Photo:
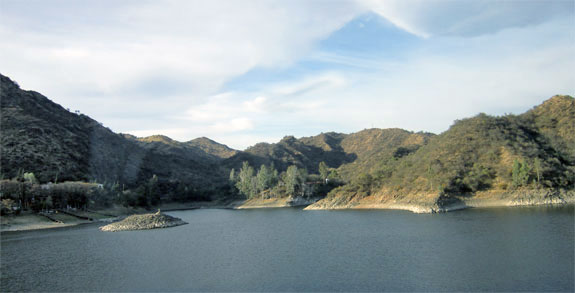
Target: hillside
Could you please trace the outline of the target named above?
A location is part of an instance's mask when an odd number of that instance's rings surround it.
[[[572,162],[575,161],[575,118],[575,101],[572,97],[563,95],[557,95],[545,101],[545,102],[522,115],[522,118],[530,122],[541,134],[545,136],[550,144],[566,159]]]
[[[224,172],[220,171],[217,163],[221,160],[222,146],[212,141],[212,147],[204,141],[203,145],[177,142],[162,136],[143,138],[117,134],[85,115],[71,112],[40,94],[32,91],[25,91],[7,77],[0,75],[1,87],[0,97],[1,103],[1,173],[4,178],[13,178],[23,172],[33,172],[40,182],[57,181],[94,181],[109,184],[118,183],[136,187],[157,174],[160,183],[172,185],[183,183],[192,186],[196,191],[217,189],[226,184]],[[219,150],[219,153],[208,152],[209,148]]]
[[[237,195],[228,180],[231,169],[240,170],[244,160],[257,169],[262,165],[273,165],[281,173],[293,165],[308,171],[301,174],[318,174],[321,161],[329,168],[330,186],[304,186],[323,182],[315,175],[300,179],[301,190],[322,190],[313,196],[330,194],[308,208],[313,209],[352,208],[404,208],[420,211],[442,211],[458,206],[470,206],[496,202],[505,205],[528,202],[545,203],[572,201],[575,182],[575,102],[571,96],[555,96],[523,114],[494,117],[482,113],[470,118],[458,120],[446,131],[438,135],[420,132],[416,133],[400,129],[368,129],[349,134],[330,132],[303,138],[287,136],[277,143],[259,143],[243,151],[237,151],[204,137],[181,143],[160,134],[141,138],[126,134],[117,134],[86,115],[71,112],[36,92],[23,90],[7,77],[0,75],[1,127],[0,173],[3,179],[21,178],[23,172],[33,172],[40,182],[87,181],[98,182],[110,187],[110,196],[117,198],[119,184],[132,190],[130,205],[134,204],[136,196],[153,194],[172,200],[234,199]],[[286,186],[277,182],[285,175],[275,174],[276,191],[261,189],[266,196],[286,196]]]
[[[200,137],[189,141],[185,143],[189,146],[196,148],[200,150],[205,154],[221,159],[225,159],[230,157],[236,154],[238,152],[235,150],[230,148],[226,145],[218,143],[208,138],[204,137]]]
[[[502,200],[522,194],[557,194],[561,190],[572,190],[575,183],[575,161],[570,156],[573,152],[572,130],[575,119],[575,107],[572,97],[560,96],[552,98],[527,113],[517,116],[511,115],[496,117],[480,114],[474,117],[457,121],[445,132],[429,139],[428,143],[403,157],[390,160],[379,160],[381,166],[369,172],[369,179],[347,185],[332,191],[328,197],[309,208],[325,208],[395,206],[417,206],[430,209],[442,210],[442,208],[490,195]]]
[[[260,143],[238,153],[224,162],[228,167],[239,168],[244,160],[255,166],[272,163],[281,171],[286,170],[289,165],[295,165],[302,168],[306,168],[310,173],[318,173],[319,162],[324,162],[329,167],[338,170],[344,180],[348,180],[363,172],[373,171],[383,161],[392,157],[396,151],[403,152],[401,156],[414,151],[426,143],[433,134],[425,133],[414,133],[399,129],[367,129],[356,133],[348,134],[331,132],[309,137],[296,138],[292,136],[286,136],[279,142],[274,144]]]

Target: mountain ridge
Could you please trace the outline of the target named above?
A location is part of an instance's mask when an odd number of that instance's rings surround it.
[[[73,181],[95,181],[108,184],[121,183],[133,188],[147,184],[151,178],[158,178],[160,192],[178,197],[181,192],[188,194],[184,198],[232,199],[238,198],[228,180],[230,169],[239,170],[245,161],[256,168],[262,165],[273,165],[280,173],[293,165],[306,170],[312,174],[319,174],[319,163],[324,163],[343,185],[333,190],[324,198],[309,208],[356,208],[382,206],[417,206],[439,210],[455,203],[463,203],[492,194],[509,194],[501,197],[518,199],[517,190],[540,190],[539,194],[554,194],[552,190],[572,190],[575,183],[575,102],[572,96],[556,95],[520,115],[490,116],[482,113],[470,118],[459,119],[446,131],[440,134],[414,132],[396,128],[384,129],[366,129],[353,133],[328,132],[306,137],[286,136],[277,143],[258,143],[240,152],[203,136],[183,143],[162,135],[139,137],[128,134],[117,134],[86,115],[70,112],[37,92],[23,90],[9,78],[0,74],[1,128],[1,174],[3,178],[14,178],[23,172],[33,172],[40,182]]]

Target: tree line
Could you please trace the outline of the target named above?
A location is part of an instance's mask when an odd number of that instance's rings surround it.
[[[237,173],[235,169],[230,170],[229,182],[232,188],[239,196],[248,199],[259,197],[264,198],[276,198],[288,196],[294,197],[297,196],[305,197],[326,195],[333,187],[341,185],[341,180],[336,170],[330,168],[323,162],[319,163],[319,174],[309,174],[306,168],[300,168],[295,165],[289,165],[286,171],[279,173],[274,164],[266,165],[262,164],[257,171],[246,161],[244,161],[241,168]]]

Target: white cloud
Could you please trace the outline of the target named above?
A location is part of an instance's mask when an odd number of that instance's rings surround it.
[[[79,4],[61,5],[41,1],[30,3],[8,2],[3,5],[0,27],[0,66],[4,73],[18,81],[23,87],[38,90],[58,102],[80,110],[97,118],[102,115],[78,101],[86,98],[86,88],[98,95],[101,103],[113,102],[111,97],[122,96],[123,99],[140,100],[153,93],[154,98],[165,98],[165,93],[189,104],[205,102],[205,97],[215,93],[224,82],[257,67],[285,67],[307,53],[317,42],[339,28],[364,9],[352,1],[331,2],[253,0],[249,1],[137,1],[111,5],[94,0]],[[130,109],[126,109],[123,114],[129,117],[133,112],[147,111],[142,104],[134,103]],[[165,81],[178,80],[177,85]],[[122,129],[122,125],[112,125],[116,129]]]
[[[210,126],[211,133],[220,133],[235,132],[239,131],[248,130],[254,128],[254,123],[251,119],[244,117],[235,118],[228,121],[218,122]]]
[[[267,98],[263,96],[259,96],[255,98],[255,99],[243,102],[243,105],[246,111],[251,112],[264,112],[265,106],[267,99]]]
[[[24,87],[39,91],[62,105],[89,115],[115,130],[142,136],[163,134],[182,141],[205,136],[241,149],[260,141],[275,142],[285,135],[306,136],[325,131],[349,132],[371,127],[399,127],[414,130],[443,131],[455,119],[483,112],[499,114],[503,111],[523,111],[555,93],[574,94],[575,78],[571,72],[575,66],[573,32],[573,1],[361,1],[170,1],[125,1],[112,5],[106,1],[86,1],[56,5],[52,2],[12,2],[4,0],[0,18],[0,68]],[[373,54],[368,57],[344,55],[314,49],[317,44],[352,19],[370,9],[412,34],[427,38],[419,48],[408,48],[403,59],[390,59]],[[280,82],[263,82],[248,91],[235,88],[221,89],[222,84],[251,70],[261,68],[289,70],[290,66],[302,58],[328,65],[308,71]],[[365,21],[363,30],[369,29],[369,23]]]
[[[346,82],[344,77],[340,74],[332,72],[327,72],[317,75],[313,75],[296,82],[291,81],[283,84],[276,85],[270,90],[272,94],[284,96],[298,95],[303,93],[320,89],[323,87],[337,87],[344,86]]]
[[[475,36],[494,33],[507,28],[537,25],[554,18],[565,16],[573,16],[575,2],[559,0],[545,1],[493,1],[489,0],[467,1],[421,0],[363,0],[362,3],[404,30],[425,38],[440,35]]]

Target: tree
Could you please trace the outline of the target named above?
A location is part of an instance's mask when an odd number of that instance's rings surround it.
[[[530,175],[531,171],[531,168],[526,161],[520,161],[516,159],[513,163],[512,174],[512,185],[515,187],[519,187],[527,185],[529,182]]]
[[[319,173],[322,180],[325,185],[327,179],[329,175],[329,169],[325,163],[323,161],[319,163]]]
[[[271,174],[271,179],[270,177],[271,185],[272,187],[277,185],[279,181],[279,176],[277,168],[276,170],[274,165],[273,161],[270,165],[269,169]]]
[[[254,171],[253,167],[251,167],[247,161],[244,161],[240,170],[236,184],[236,187],[241,194],[248,198],[253,194],[254,190],[253,186],[254,180],[253,181],[254,175]]]
[[[286,188],[286,193],[291,196],[295,195],[297,184],[297,176],[298,170],[297,166],[293,165],[290,165],[286,171],[284,181]]]
[[[364,193],[368,195],[371,193],[371,189],[373,184],[373,177],[369,174],[367,173],[363,173],[357,178],[355,183],[358,187],[360,193]]]
[[[284,178],[284,183],[286,187],[286,191],[287,195],[292,196],[296,195],[297,192],[303,190],[303,186],[307,177],[307,170],[303,169],[299,169],[294,165],[290,165],[286,171]]]
[[[339,181],[341,179],[339,173],[338,174],[337,170],[333,169],[334,170],[331,170],[328,176],[329,181],[332,182]]]
[[[257,174],[257,193],[264,191],[272,187],[272,180],[273,174],[269,168],[265,165],[261,165],[260,169]]]
[[[537,185],[540,186],[541,174],[541,168],[542,168],[541,164],[541,160],[539,158],[535,158],[534,163],[534,167],[536,174]]]
[[[462,181],[466,188],[473,192],[474,192],[490,187],[491,183],[491,179],[494,177],[494,173],[490,169],[485,167],[478,163],[474,163],[472,168],[464,177]]]
[[[23,176],[24,181],[34,184],[38,184],[38,181],[35,176],[34,173],[30,172],[26,173],[24,173]]]

